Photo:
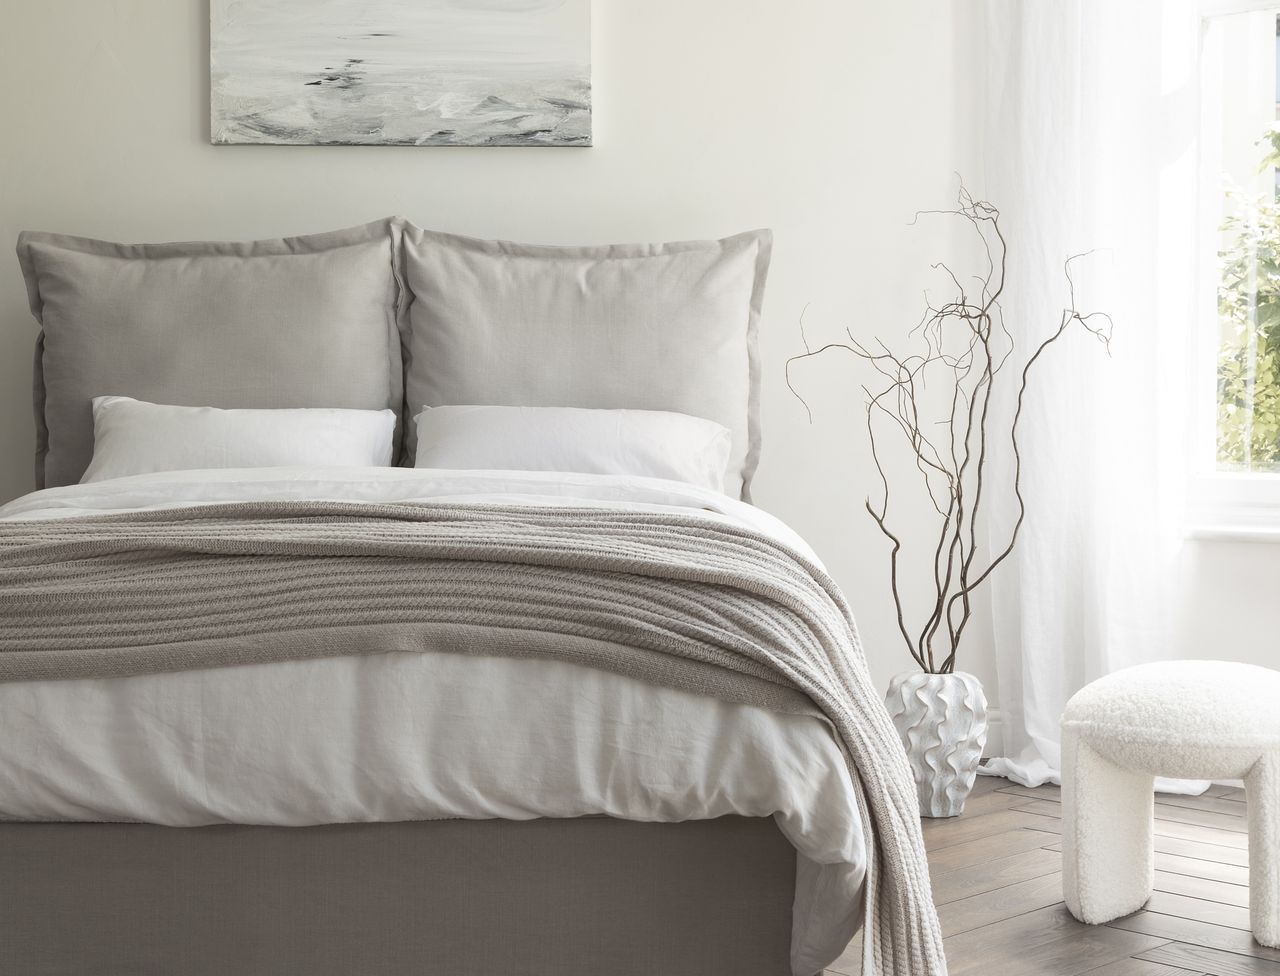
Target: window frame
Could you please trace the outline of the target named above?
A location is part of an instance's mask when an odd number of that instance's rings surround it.
[[[1280,14],[1280,0],[1200,0],[1199,155],[1197,181],[1197,250],[1196,327],[1191,356],[1192,422],[1188,424],[1189,456],[1188,514],[1192,538],[1236,538],[1280,542],[1280,473],[1219,471],[1217,464],[1217,368],[1220,340],[1219,336],[1217,263],[1222,164],[1216,142],[1220,141],[1220,130],[1212,126],[1220,121],[1207,76],[1205,42],[1214,19],[1240,14],[1269,13],[1273,23]],[[1217,104],[1224,99],[1219,91]]]

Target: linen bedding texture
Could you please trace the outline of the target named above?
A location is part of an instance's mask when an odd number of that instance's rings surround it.
[[[816,707],[827,717],[844,748],[870,837],[865,894],[864,971],[895,976],[931,976],[946,973],[940,929],[931,898],[914,788],[899,742],[872,684],[848,607],[832,580],[805,555],[756,530],[691,514],[588,506],[290,501],[211,505],[70,518],[0,521],[0,585],[6,593],[0,621],[0,681],[76,679],[411,649],[551,658],[577,663],[716,698],[782,711]]]
[[[133,821],[179,827],[225,824],[298,826],[453,819],[613,819],[668,823],[730,816],[771,819],[795,850],[790,973],[812,976],[842,954],[862,923],[867,844],[855,785],[832,727],[813,705],[790,713],[725,701],[562,660],[504,655],[468,655],[417,649],[378,655],[355,654],[109,679],[0,683],[0,821]],[[526,504],[672,510],[755,528],[821,564],[800,536],[765,511],[708,488],[651,477],[447,469],[294,467],[176,471],[49,489],[0,506],[0,520],[37,520],[230,502],[329,500],[392,503]]]
[[[390,465],[393,457],[396,414],[391,410],[360,410],[325,408],[265,409],[224,409],[153,404],[115,395],[93,398],[94,448],[91,463],[80,481],[86,482],[172,470],[313,465],[364,467]]]
[[[400,415],[395,463],[413,465],[416,435],[409,420],[425,406],[478,405],[631,409],[676,412],[718,423],[732,432],[724,490],[747,500],[760,449],[757,332],[771,245],[769,231],[755,231],[719,240],[591,247],[534,246],[434,233],[394,217],[346,230],[272,240],[129,245],[41,232],[22,232],[17,247],[32,311],[41,327],[35,358],[36,487],[74,484],[88,468],[93,451],[92,399],[109,394],[169,405],[229,408],[314,408],[393,409]]]
[[[754,231],[715,241],[593,247],[548,247],[489,241],[433,232],[405,223],[401,253],[405,283],[412,297],[404,325],[405,396],[412,409],[457,404],[529,406],[620,407],[678,412],[715,421],[733,431],[733,446],[725,479],[727,493],[747,500],[760,449],[757,334],[771,245],[768,231]],[[406,448],[412,457],[415,443],[410,429]]]
[[[35,358],[36,487],[76,484],[87,468],[93,453],[92,399],[113,394],[161,404],[229,408],[345,408],[401,411],[403,379],[396,313],[400,295],[394,268],[396,228],[385,219],[359,227],[310,236],[248,242],[209,242],[127,245],[57,234],[23,232],[16,245],[33,315],[42,326]]]
[[[723,492],[725,473],[732,447],[732,434],[726,427],[708,420],[665,411],[544,407],[459,406],[426,407],[415,419],[417,468],[544,471],[643,476],[676,480]]]

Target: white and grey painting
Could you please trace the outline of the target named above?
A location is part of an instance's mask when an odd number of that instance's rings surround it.
[[[213,143],[336,145],[580,146],[591,144],[590,0],[210,0],[211,136]]]

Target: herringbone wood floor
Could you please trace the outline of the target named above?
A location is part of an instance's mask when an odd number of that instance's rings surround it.
[[[1264,948],[1251,939],[1248,910],[1247,832],[1243,791],[1214,787],[1204,797],[1156,796],[1156,892],[1144,910],[1103,926],[1085,926],[1072,919],[1061,900],[1060,808],[1058,788],[1025,789],[1002,779],[980,777],[961,818],[924,821],[924,830],[951,976],[1280,976],[1280,951]],[[858,973],[859,939],[827,972],[844,976]]]

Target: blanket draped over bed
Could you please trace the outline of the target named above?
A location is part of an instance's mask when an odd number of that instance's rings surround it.
[[[864,966],[884,976],[944,976],[946,968],[921,839],[916,796],[900,743],[872,686],[848,607],[832,581],[806,558],[761,533],[712,518],[663,511],[432,503],[251,502],[51,520],[0,522],[0,681],[111,677],[343,654],[414,650],[521,654],[560,658],[711,696],[779,710],[821,709],[841,738],[873,842],[868,864]]]

